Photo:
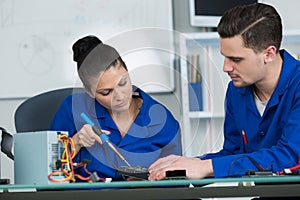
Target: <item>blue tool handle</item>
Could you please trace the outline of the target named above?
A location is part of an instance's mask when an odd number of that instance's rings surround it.
[[[107,142],[109,140],[108,136],[104,133],[96,126],[92,126],[93,131],[98,135],[100,136],[98,137],[100,137],[102,142]]]
[[[89,124],[93,127],[94,125],[95,127],[95,125],[85,113],[81,113],[81,117]]]
[[[102,142],[107,142],[109,139],[107,135],[105,134],[96,126],[95,125],[85,113],[81,113],[81,117],[90,125],[91,125],[92,128],[95,133],[101,138]]]

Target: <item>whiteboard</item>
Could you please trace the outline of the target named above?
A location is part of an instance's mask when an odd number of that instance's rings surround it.
[[[0,98],[10,98],[29,97],[53,89],[65,87],[81,86],[76,69],[76,64],[73,60],[71,47],[76,40],[86,35],[96,35],[104,42],[116,48],[123,58],[129,70],[134,84],[151,93],[172,91],[174,87],[173,56],[174,58],[172,31],[172,9],[171,0],[162,1],[158,0],[57,0],[46,1],[32,0],[20,1],[16,0],[1,0],[0,7],[0,42],[1,46],[0,51],[1,59]]]

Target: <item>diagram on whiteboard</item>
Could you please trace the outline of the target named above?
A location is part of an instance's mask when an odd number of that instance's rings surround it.
[[[53,66],[55,57],[53,47],[48,42],[37,36],[33,35],[28,38],[21,43],[19,49],[19,57],[22,64],[25,70],[26,71],[31,74],[37,75],[41,75],[45,74],[50,71]],[[40,66],[38,67],[35,66]]]
[[[12,13],[13,5],[14,0],[0,0],[0,14],[1,12],[0,19],[0,26],[2,27],[12,25],[13,21],[13,11]]]

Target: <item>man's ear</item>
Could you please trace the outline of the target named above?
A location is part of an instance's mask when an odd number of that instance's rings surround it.
[[[271,45],[272,46],[268,46],[264,51],[264,62],[267,63],[271,62],[275,59],[277,52],[276,53],[277,48],[275,46]]]

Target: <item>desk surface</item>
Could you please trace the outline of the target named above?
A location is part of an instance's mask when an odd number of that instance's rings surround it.
[[[263,177],[222,178],[218,179],[211,178],[196,180],[172,180],[150,181],[139,181],[119,182],[103,183],[105,182],[89,183],[58,183],[46,185],[0,185],[0,199],[22,199],[26,198],[33,199],[53,199],[58,200],[72,197],[72,199],[84,199],[97,198],[101,197],[101,199],[117,199],[122,198],[129,199],[192,199],[218,197],[250,197],[254,196],[269,197],[300,197],[300,176],[266,176]],[[216,183],[220,186],[213,186],[207,187],[207,184]],[[231,184],[228,187],[228,183],[236,183],[235,185]],[[32,192],[25,192],[26,190]]]

